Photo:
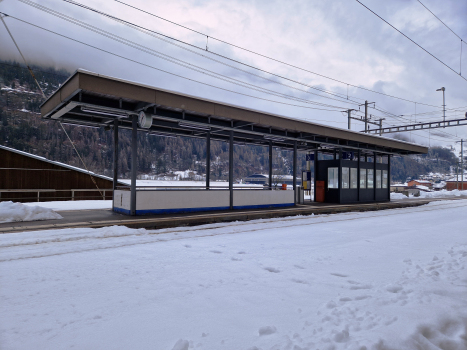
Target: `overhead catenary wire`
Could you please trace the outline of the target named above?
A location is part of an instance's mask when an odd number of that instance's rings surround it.
[[[50,32],[72,40],[86,45],[105,52],[109,53],[111,53],[93,46],[79,41],[65,36],[49,30],[35,25],[31,23],[24,21],[14,17],[12,17],[22,22],[35,26],[39,28]],[[240,93],[226,89],[221,88],[220,89],[227,91],[228,91],[242,95],[243,95],[251,97],[258,98],[258,97]],[[121,56],[113,53],[110,54],[132,61],[136,63],[141,64],[141,63]],[[197,82],[200,83],[197,81],[168,72],[164,72],[166,73],[178,76],[182,78]],[[289,104],[277,101],[269,100],[261,98],[258,99],[260,99],[283,104],[290,105],[292,104]],[[203,84],[217,88],[219,88],[219,87],[204,83],[201,84]],[[303,106],[299,106],[297,107],[308,108],[304,106]],[[156,69],[158,69],[154,67],[150,68]],[[298,106],[296,105],[291,105],[294,106]],[[314,109],[318,109],[316,108],[311,108]]]
[[[3,17],[0,12],[0,18],[2,21],[10,36],[22,58],[25,64],[28,68],[30,73],[35,81],[41,92],[44,98],[46,99],[46,96],[43,90],[39,84],[32,70],[27,63],[27,62],[24,56],[14,38],[3,18]],[[76,148],[70,137],[63,126],[61,122],[59,120],[59,123],[65,133],[76,153],[89,175],[92,181],[96,187],[99,192],[102,197],[104,195],[103,194],[97,184],[93,176],[92,176],[80,154]]]
[[[274,96],[287,99],[298,102],[331,108],[344,108],[346,107],[337,106],[316,102],[285,94],[258,86],[253,84],[236,79],[227,76],[187,62],[161,52],[139,44],[116,35],[89,24],[46,7],[28,0],[17,0],[35,8],[84,28],[131,47],[178,65],[223,81],[260,92],[270,94]],[[301,91],[307,92],[306,91],[299,89]],[[344,101],[339,101],[342,102],[349,103]]]
[[[308,73],[312,74],[346,85],[356,88],[392,98],[414,103],[415,101],[381,92],[360,86],[352,84],[321,74],[294,65],[254,51],[209,35],[209,38],[225,44],[250,53],[288,66]],[[116,2],[152,16],[173,24],[204,36],[208,35],[203,33],[169,20],[142,9],[119,0],[115,0]],[[226,56],[221,55],[210,50],[209,52],[220,57],[248,66],[251,68],[260,70],[259,68],[245,64],[245,63],[232,59]],[[198,49],[204,50],[204,49],[160,33],[159,34],[176,41],[189,45]],[[438,106],[417,102],[418,104],[432,107],[436,107]],[[71,3],[73,3],[69,0],[62,0]]]
[[[462,41],[465,41],[455,32],[443,21],[437,16],[425,5],[419,0],[417,0],[420,4],[436,18],[448,29],[458,38]]]
[[[425,5],[419,0],[417,0],[420,4],[436,18],[460,40],[460,69],[459,74],[462,75],[462,58],[463,44],[465,41],[455,32],[443,21],[437,16]]]
[[[32,70],[27,63],[27,62],[16,41],[13,36],[4,20],[3,16],[0,15],[0,19],[4,25],[8,33],[14,44],[21,56],[33,79],[37,85],[43,97],[46,98],[46,96],[42,88],[39,84]]]
[[[427,53],[438,61],[446,67],[458,75],[467,82],[467,79],[436,56],[424,48],[419,44],[402,32],[379,15],[361,2],[362,1],[356,0],[354,1],[356,1],[368,10],[395,30],[413,43]]]
[[[160,33],[154,32],[147,29],[122,20],[110,15],[103,13],[102,12],[95,9],[90,8],[86,6],[76,2],[72,0],[63,0],[65,1],[72,4],[85,8],[100,14],[106,16],[115,20],[133,27],[139,27],[141,31],[148,33],[146,32],[152,32],[161,35]],[[126,5],[128,5],[120,1],[117,1]],[[129,6],[134,8],[134,6],[129,5]],[[158,18],[160,16],[154,15]],[[416,103],[418,102],[411,101],[411,102]],[[422,103],[418,103],[422,105],[424,104]],[[176,24],[177,23],[171,22],[172,23]],[[193,46],[194,45],[188,44],[189,45]],[[195,47],[199,49],[198,47],[194,46]],[[260,77],[264,79],[264,78],[260,76]],[[168,36],[163,35],[166,37]],[[178,42],[178,39],[174,39],[177,40]],[[145,12],[144,9],[143,12]],[[164,40],[164,41],[168,42],[165,40]],[[181,47],[178,45],[177,45],[177,46]],[[245,72],[248,73],[250,72]],[[435,107],[437,106],[432,106]]]
[[[96,13],[111,19],[138,31],[151,36],[159,40],[187,51],[199,56],[228,67],[273,83],[321,97],[343,102],[342,100],[346,100],[351,101],[357,104],[358,102],[351,99],[350,100],[347,92],[347,96],[338,93],[332,92],[280,75],[228,57],[183,41],[174,38],[153,30],[141,26],[106,13],[101,11],[79,3],[72,0],[63,0],[63,1]],[[259,71],[318,91],[340,98],[340,100],[317,94],[291,86],[269,78],[248,71],[206,55],[206,51],[210,54],[217,56]],[[29,4],[36,4],[27,0],[17,0]],[[185,46],[175,43],[177,42],[183,43]],[[189,48],[189,47],[196,48],[196,51]],[[365,99],[357,98],[363,100]]]
[[[279,104],[303,108],[306,109],[310,109],[328,111],[339,111],[342,109],[327,109],[305,106],[292,104],[284,102],[273,100],[251,95],[236,91],[220,87],[207,83],[203,82],[174,73],[152,66],[118,54],[112,52],[84,42],[67,36],[24,20],[18,18],[10,15],[9,17],[18,21],[53,34],[72,41],[76,42],[94,49],[139,65],[155,70],[174,76],[178,77],[182,79],[200,84],[220,90],[256,99]]]

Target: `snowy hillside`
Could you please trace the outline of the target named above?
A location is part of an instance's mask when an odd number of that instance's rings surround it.
[[[116,227],[97,229],[75,229],[5,234],[0,237],[0,343],[2,349],[155,349],[165,350],[214,349],[250,350],[255,349],[466,349],[467,309],[467,237],[465,229],[466,200],[432,202],[422,207],[372,212],[251,221],[150,231]]]

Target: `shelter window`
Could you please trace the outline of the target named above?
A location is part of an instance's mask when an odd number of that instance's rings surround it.
[[[350,188],[354,189],[358,188],[357,185],[358,185],[357,170],[359,169],[355,168],[350,168]]]
[[[349,172],[349,168],[347,167],[343,167],[342,170],[342,188],[347,189],[349,188],[349,176],[350,176]]]
[[[361,189],[365,189],[367,187],[366,184],[366,169],[360,169],[360,187]]]
[[[381,188],[382,181],[381,180],[381,170],[376,170],[376,188]]]
[[[373,188],[374,186],[374,173],[373,169],[367,169],[367,188]]]
[[[388,186],[388,172],[387,170],[383,170],[382,187],[383,188],[387,188]]]
[[[338,168],[336,167],[329,167],[328,170],[328,188],[338,188]]]

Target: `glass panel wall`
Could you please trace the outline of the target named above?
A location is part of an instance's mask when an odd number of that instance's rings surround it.
[[[358,181],[357,174],[357,168],[350,168],[350,188],[352,189],[356,189],[358,184],[357,181]]]
[[[381,170],[376,170],[376,188],[381,188],[382,183],[381,178]]]
[[[344,189],[348,189],[349,187],[349,168],[347,167],[343,167],[342,170],[342,188]]]
[[[329,167],[328,170],[328,188],[338,188],[338,168],[336,167]]]
[[[388,186],[388,172],[387,170],[383,170],[382,187],[383,188],[387,188]]]
[[[366,169],[360,169],[360,187],[361,189],[365,189],[366,187]]]
[[[373,188],[374,184],[374,170],[372,169],[367,169],[367,188]]]

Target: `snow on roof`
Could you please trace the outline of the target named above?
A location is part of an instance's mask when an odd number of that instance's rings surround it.
[[[113,181],[113,179],[107,176],[96,174],[94,172],[88,171],[84,169],[69,165],[59,162],[50,160],[45,158],[41,156],[39,156],[29,153],[11,148],[6,146],[0,145],[0,149],[2,149],[35,159],[52,164],[72,170],[80,172],[87,174],[91,174],[93,176],[101,178],[106,180]]]
[[[427,180],[411,180],[417,182],[421,184],[431,184],[431,182]]]
[[[467,174],[464,174],[463,177],[460,173],[458,176],[455,176],[445,181],[450,182],[462,181],[462,177],[463,179],[463,181],[467,181]]]

